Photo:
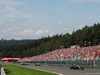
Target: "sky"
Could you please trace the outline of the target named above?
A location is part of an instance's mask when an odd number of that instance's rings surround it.
[[[14,39],[18,40],[25,39],[38,39],[43,37],[52,36],[58,34],[64,34],[69,33],[71,34],[72,32],[78,30],[76,29],[81,29],[87,25],[88,26],[93,26],[95,22],[96,23],[100,23],[100,0],[0,0],[0,39],[8,39],[6,40]]]

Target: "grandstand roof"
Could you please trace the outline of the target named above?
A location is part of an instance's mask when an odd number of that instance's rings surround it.
[[[5,61],[6,59],[6,61],[9,60],[20,60],[22,58],[2,58],[0,59]]]

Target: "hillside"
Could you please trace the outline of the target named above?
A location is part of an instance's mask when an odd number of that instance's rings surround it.
[[[33,42],[35,40],[2,40],[4,39],[0,40],[0,46],[8,46],[15,45],[19,45],[29,43]]]

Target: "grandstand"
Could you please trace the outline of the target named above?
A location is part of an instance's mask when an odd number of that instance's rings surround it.
[[[69,48],[59,49],[49,52],[45,54],[40,55],[31,57],[27,57],[20,60],[18,61],[27,61],[25,60],[30,61],[57,61],[62,60],[63,61],[68,59],[72,59],[70,60],[75,59],[82,59],[82,61],[85,60],[92,59],[96,58],[94,59],[99,59],[100,57],[100,45],[97,45],[95,46],[82,47],[78,48]]]

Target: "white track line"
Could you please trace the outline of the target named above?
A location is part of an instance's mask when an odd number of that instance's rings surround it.
[[[46,72],[54,73],[60,75],[64,75],[59,73],[58,73],[45,70],[37,69],[35,70],[38,70]]]

